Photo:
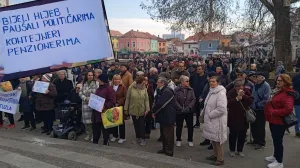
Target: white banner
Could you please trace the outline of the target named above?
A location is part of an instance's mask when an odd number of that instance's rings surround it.
[[[94,94],[91,94],[89,100],[88,106],[95,110],[99,112],[102,112],[104,106],[105,100],[105,99]]]
[[[48,82],[39,81],[35,81],[34,85],[32,89],[33,92],[41,93],[45,94],[49,87],[50,83]]]
[[[104,58],[113,57],[113,52],[104,14],[101,0],[66,0],[57,2],[24,8],[0,12],[0,68],[3,67],[5,74],[31,70],[48,67],[56,65],[63,65],[92,60],[98,60]]]
[[[0,111],[6,112],[8,113],[15,114],[17,111],[18,106],[21,93],[21,90],[13,90],[15,91],[5,92],[1,92],[0,90]]]

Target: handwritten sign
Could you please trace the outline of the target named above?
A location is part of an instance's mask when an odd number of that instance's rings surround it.
[[[19,101],[21,93],[21,90],[13,90],[15,91],[5,92],[0,91],[0,111],[6,112],[11,114],[15,114],[17,112],[18,108]]]
[[[99,112],[102,112],[103,106],[104,108],[105,99],[94,94],[91,94],[90,97],[89,101],[88,106],[95,110]]]
[[[41,93],[45,94],[48,89],[50,83],[46,82],[38,81],[37,80],[34,84],[32,91],[34,92]]]
[[[112,57],[113,53],[104,13],[103,5],[101,0],[90,0],[86,1],[80,0],[65,0],[61,1],[48,3],[39,2],[42,4],[29,7],[14,9],[7,10],[0,12],[0,60],[3,60],[2,66],[0,63],[0,67],[4,67],[4,73],[8,74],[22,71],[26,71],[58,65],[65,63],[69,63],[84,62],[92,60],[98,60],[104,58]]]

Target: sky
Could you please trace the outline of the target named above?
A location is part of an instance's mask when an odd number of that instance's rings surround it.
[[[169,27],[166,24],[152,20],[146,12],[148,11],[141,9],[140,5],[142,1],[147,2],[147,0],[104,0],[105,5],[108,18],[109,24],[110,29],[119,31],[123,34],[131,30],[137,30],[145,32],[148,32],[157,36],[159,35],[162,36],[162,34],[169,34],[170,30],[166,29]],[[33,0],[10,0],[10,4],[13,4],[31,1]],[[183,31],[186,37],[193,34],[193,32]],[[241,7],[245,0],[240,0]]]

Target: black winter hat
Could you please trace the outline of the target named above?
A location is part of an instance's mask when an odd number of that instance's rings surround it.
[[[99,80],[105,83],[108,83],[108,75],[104,73],[102,73],[98,78]]]

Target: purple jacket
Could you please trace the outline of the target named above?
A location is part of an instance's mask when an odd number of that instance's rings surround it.
[[[114,90],[108,85],[110,84],[106,84],[104,85],[100,85],[98,89],[96,91],[96,95],[101,97],[105,99],[104,108],[102,111],[103,113],[106,110],[111,108],[115,106],[116,102],[116,95]],[[101,113],[95,110],[93,110],[92,115],[92,123],[97,123],[102,122]]]

